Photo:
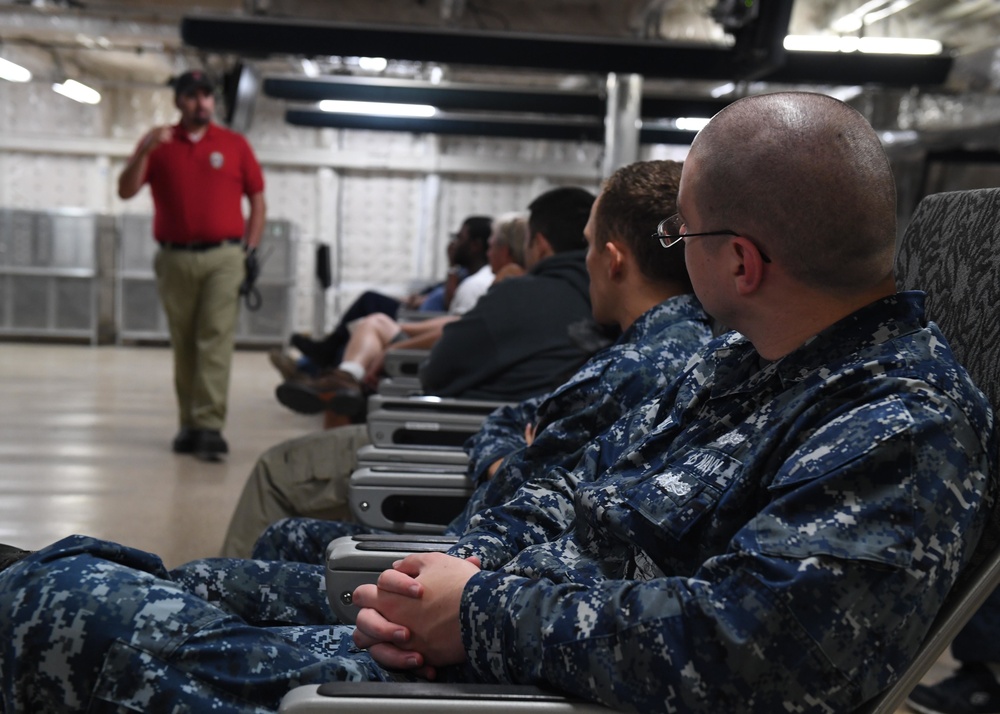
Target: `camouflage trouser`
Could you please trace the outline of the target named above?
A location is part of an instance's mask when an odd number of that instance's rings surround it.
[[[170,571],[169,578],[175,585],[229,613],[254,624],[311,625],[337,624],[329,606],[325,580],[325,568],[318,565],[300,563],[228,558],[209,558],[190,562]]]
[[[337,538],[363,533],[372,533],[372,529],[359,524],[311,518],[286,518],[268,526],[257,540],[253,549],[252,558],[269,561],[287,561],[320,565],[325,565],[325,554],[328,543]]]
[[[1000,664],[1000,589],[994,591],[956,637],[952,644],[952,655],[961,662],[976,662]]]
[[[282,696],[295,685],[334,680],[382,680],[393,678],[353,645],[350,626],[298,625],[296,620],[317,615],[287,610],[266,595],[253,598],[232,595],[224,606],[204,600],[173,579],[156,556],[111,543],[74,535],[37,552],[0,573],[0,710],[12,712],[246,712],[275,711]],[[317,583],[306,574],[303,586],[315,592]],[[263,573],[275,573],[267,564],[257,564]]]

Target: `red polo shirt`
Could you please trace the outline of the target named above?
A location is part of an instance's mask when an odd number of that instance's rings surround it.
[[[173,126],[173,139],[160,145],[150,154],[144,181],[150,184],[155,208],[153,232],[157,241],[174,243],[215,242],[230,238],[242,238],[244,231],[242,195],[250,196],[263,191],[264,185],[261,169],[248,143],[240,134],[210,123],[199,141],[193,142],[179,125]]]

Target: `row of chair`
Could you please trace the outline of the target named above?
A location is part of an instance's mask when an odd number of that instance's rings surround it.
[[[931,195],[922,200],[900,243],[896,261],[896,278],[900,289],[921,289],[928,292],[928,314],[948,337],[956,355],[987,395],[997,411],[1000,406],[1000,188]],[[604,707],[555,695],[534,687],[442,684],[335,683],[298,687],[284,698],[280,711],[289,714],[320,712],[470,712],[506,714],[557,712],[584,714],[607,711]],[[1000,581],[1000,513],[994,512],[970,564],[929,629],[917,656],[892,687],[859,709],[858,714],[892,714]],[[365,536],[333,542],[328,551],[327,585],[332,608],[347,622],[355,616],[348,596],[359,583],[369,582],[391,561],[415,550],[444,550],[450,541],[437,536],[417,517],[411,521],[425,532],[416,537]],[[370,488],[374,460],[368,450],[358,457],[369,473],[352,480],[352,507],[362,522],[378,509],[384,519],[367,521],[387,530],[405,530],[412,516],[392,511],[384,498],[377,504]],[[375,449],[399,448],[417,431],[433,429],[411,423],[397,432],[400,437],[386,436]],[[380,419],[386,414],[413,414],[408,407],[386,407],[385,402],[374,402],[372,415]],[[438,471],[425,483],[435,490],[445,472]],[[425,454],[411,463],[427,466],[433,458]],[[457,457],[446,465],[461,468]],[[393,378],[399,380],[409,376],[400,372]],[[454,454],[454,446],[444,448]],[[1000,469],[1000,453],[995,462]]]

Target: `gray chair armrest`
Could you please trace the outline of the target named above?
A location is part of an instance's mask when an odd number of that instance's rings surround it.
[[[413,466],[433,466],[442,470],[466,472],[468,465],[468,457],[463,451],[451,448],[438,450],[427,448],[412,448],[399,446],[388,448],[369,444],[360,448],[357,453],[358,468],[377,466],[396,466],[404,469]]]
[[[385,358],[383,364],[383,370],[390,378],[417,378],[421,363],[428,357],[430,350],[426,349],[393,349],[385,351]]]
[[[283,714],[312,714],[322,712],[347,712],[362,714],[467,714],[472,711],[478,714],[607,714],[610,710],[597,704],[571,699],[529,685],[447,684],[424,682],[332,682],[321,685],[308,685],[294,689],[283,699],[279,711]]]
[[[393,397],[404,397],[417,396],[422,394],[422,386],[418,378],[414,377],[385,377],[379,380],[377,388],[377,394]]]
[[[383,467],[376,466],[358,469],[352,473],[349,484],[348,502],[352,512],[361,524],[377,530],[398,532],[441,533],[450,521],[461,512],[474,490],[464,471],[444,471],[430,467],[411,466],[405,468]]]
[[[505,404],[500,402],[433,397],[429,396],[407,397],[393,397],[377,394],[368,399],[368,429],[371,442],[377,446],[390,447],[398,446],[460,449],[468,437],[478,432],[488,415]]]
[[[380,573],[391,567],[393,562],[416,552],[445,552],[458,540],[453,537],[404,534],[394,535],[371,535],[344,536],[331,542],[326,550],[326,585],[329,603],[339,623],[354,624],[358,610],[353,604],[353,592],[360,585],[376,582]]]

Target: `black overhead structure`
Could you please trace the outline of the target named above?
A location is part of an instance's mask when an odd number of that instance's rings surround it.
[[[310,109],[288,109],[285,114],[285,121],[291,125],[318,128],[357,129],[452,135],[561,140],[600,143],[604,141],[605,130],[602,118],[577,117],[510,116],[498,117],[456,113],[444,113],[431,117],[396,117],[341,113]],[[655,143],[689,145],[697,133],[652,123],[639,131],[639,142],[649,144]]]
[[[285,115],[286,123],[298,126],[440,134],[601,142],[604,137],[604,129],[602,120],[583,117],[562,117],[557,120],[544,117],[511,116],[500,119],[492,117],[463,114],[441,114],[431,117],[403,117],[340,113],[309,109],[288,109]]]
[[[264,79],[262,89],[264,94],[273,98],[304,102],[316,102],[329,99],[337,100],[429,105],[444,111],[469,110],[588,116],[603,118],[606,110],[606,98],[595,92],[564,91],[554,92],[549,88],[515,88],[466,83],[438,84],[390,79],[341,76],[306,78],[295,76],[271,76]],[[643,96],[641,105],[643,118],[710,117],[730,103],[725,100],[695,98]]]
[[[753,37],[762,52],[747,51],[746,46],[729,48],[684,43],[409,27],[344,24],[254,17],[188,16],[181,21],[182,41],[201,50],[236,53],[248,57],[284,54],[307,56],[379,56],[393,59],[501,67],[546,69],[572,72],[637,74],[648,77],[729,81],[749,76],[762,81],[851,85],[874,84],[897,87],[943,84],[952,64],[951,57],[832,53],[784,52],[782,57],[773,57],[774,36]],[[781,14],[762,19],[774,22],[773,34],[782,33]],[[777,0],[790,5],[791,0]]]

